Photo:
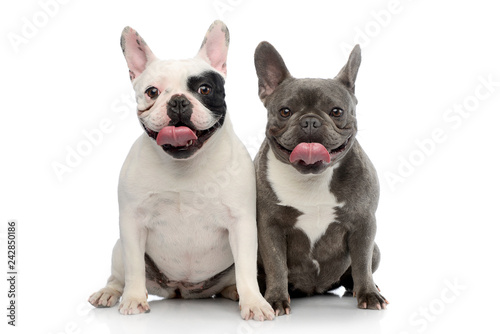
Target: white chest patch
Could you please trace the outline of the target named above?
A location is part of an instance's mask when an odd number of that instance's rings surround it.
[[[268,152],[268,166],[267,175],[269,183],[277,196],[279,201],[279,205],[294,207],[302,213],[298,218],[295,227],[303,230],[310,240],[312,249],[315,244],[327,230],[328,226],[336,220],[336,208],[343,206],[330,191],[330,183],[334,170],[338,165],[330,167],[322,173],[318,175],[310,174],[302,174],[290,165],[278,161],[271,149]]]

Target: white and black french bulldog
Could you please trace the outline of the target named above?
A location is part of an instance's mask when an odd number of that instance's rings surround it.
[[[127,27],[122,31],[121,44],[138,104],[138,118],[145,131],[133,145],[122,167],[119,182],[119,215],[120,237],[114,248],[112,258],[112,273],[105,288],[90,296],[89,302],[96,307],[111,307],[121,298],[119,310],[121,314],[137,314],[149,311],[148,293],[167,298],[206,298],[218,294],[239,301],[242,318],[255,320],[274,319],[273,309],[260,294],[257,282],[257,239],[255,193],[255,174],[250,156],[233,131],[226,109],[224,84],[226,75],[226,63],[230,32],[222,22],[216,20],[210,27],[195,58],[184,60],[161,60],[155,57],[148,46],[135,30]]]
[[[379,292],[371,275],[379,266],[380,252],[374,241],[376,230],[375,213],[379,197],[379,185],[375,169],[355,138],[357,133],[356,112],[355,82],[361,58],[359,45],[354,48],[347,63],[334,79],[296,79],[291,76],[281,56],[271,44],[262,41],[257,48],[255,54],[255,64],[258,78],[259,96],[267,109],[268,117],[265,140],[254,162],[256,167],[259,250],[259,282],[267,300],[273,307],[277,315],[288,314],[290,310],[290,297],[325,293],[342,285],[356,295],[359,308],[384,309],[388,302]]]

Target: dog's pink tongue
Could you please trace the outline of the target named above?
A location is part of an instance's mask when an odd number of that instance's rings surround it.
[[[331,161],[329,152],[327,150],[322,144],[318,143],[300,143],[295,147],[290,155],[289,161],[293,163],[300,160],[304,161],[307,165],[317,163],[315,162],[322,161],[329,163]]]
[[[159,132],[156,140],[158,145],[163,145],[168,144],[177,147],[186,146],[190,140],[195,140],[198,138],[194,132],[190,128],[183,126],[176,127],[174,126],[169,126],[162,128]]]

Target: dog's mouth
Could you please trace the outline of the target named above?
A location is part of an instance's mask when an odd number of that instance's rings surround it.
[[[174,126],[168,126],[163,128],[158,132],[149,129],[145,124],[141,122],[147,134],[167,153],[177,158],[186,158],[192,155],[196,151],[200,149],[204,144],[223,124],[224,120],[224,116],[221,116],[213,126],[207,129],[201,130],[194,129],[186,124],[179,123]]]
[[[309,143],[303,142],[295,146],[293,150],[288,149],[282,145],[275,139],[278,148],[288,157],[289,161],[293,164],[295,163],[308,166],[313,165],[328,164],[337,159],[346,149],[352,137],[353,136],[349,136],[344,143],[334,148],[329,150],[321,143]]]

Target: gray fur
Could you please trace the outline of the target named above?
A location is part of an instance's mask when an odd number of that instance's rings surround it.
[[[379,186],[375,168],[355,138],[357,132],[356,113],[357,100],[354,94],[355,82],[361,58],[359,45],[354,48],[347,63],[334,79],[296,79],[291,76],[282,58],[270,43],[262,42],[256,49],[255,62],[259,83],[259,96],[268,110],[268,121],[266,129],[266,138],[254,162],[257,175],[257,201],[259,244],[259,283],[265,291],[265,297],[279,314],[289,313],[290,309],[289,296],[296,296],[320,294],[342,285],[356,294],[359,308],[383,309],[388,302],[378,291],[371,274],[379,267],[380,253],[374,241],[376,230],[375,214],[379,197]],[[295,226],[297,220],[303,213],[296,208],[279,204],[279,200],[270,182],[268,172],[268,153],[270,149],[279,162],[292,165],[297,171],[295,177],[300,178],[308,174],[320,174],[330,167],[336,165],[328,188],[338,201],[345,204],[341,207],[336,207],[336,219],[329,224],[324,234],[312,246],[306,234]],[[309,165],[289,162],[290,151],[301,142],[319,142],[330,152],[339,147],[340,152],[329,164],[322,162]],[[305,132],[300,123],[305,117],[313,117],[322,125],[313,132]],[[342,117],[332,117],[329,112],[336,106],[344,111]],[[284,106],[292,111],[291,117],[283,118],[279,112]],[[279,180],[271,180],[274,184]],[[320,271],[314,261],[319,264]]]

